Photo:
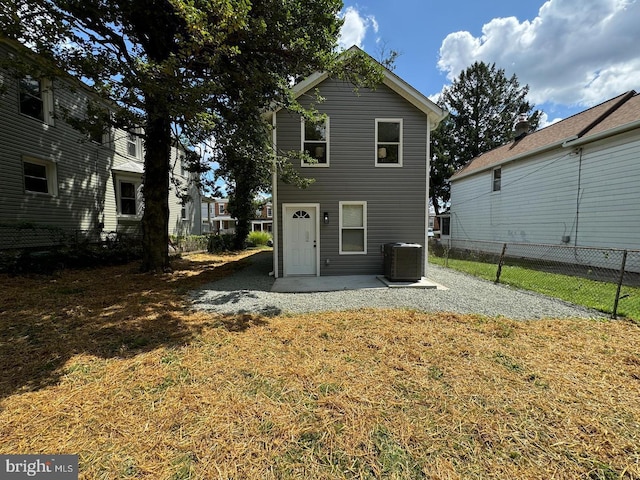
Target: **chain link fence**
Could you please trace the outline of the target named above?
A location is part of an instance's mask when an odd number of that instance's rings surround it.
[[[478,275],[496,282],[534,291],[599,310],[614,317],[619,316],[640,320],[640,250],[631,250],[553,245],[461,240],[450,240],[436,243],[431,250],[433,254],[444,259],[444,265]]]

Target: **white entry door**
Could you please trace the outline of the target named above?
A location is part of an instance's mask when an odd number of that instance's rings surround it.
[[[288,204],[283,207],[284,220],[283,224],[284,232],[283,257],[284,275],[317,275],[317,254],[319,246],[317,240],[317,215],[318,205],[294,205]]]

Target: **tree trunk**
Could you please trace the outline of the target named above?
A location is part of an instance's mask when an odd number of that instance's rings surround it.
[[[149,95],[146,100],[147,121],[145,131],[145,169],[143,185],[144,203],[144,212],[142,220],[143,246],[143,256],[141,270],[145,272],[166,272],[171,270],[169,260],[169,236],[168,232],[169,224],[169,181],[171,138],[170,117],[163,107],[168,103],[159,98]]]

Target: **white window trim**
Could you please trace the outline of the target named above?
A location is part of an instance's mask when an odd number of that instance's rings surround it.
[[[57,172],[57,166],[54,161],[28,156],[22,156],[22,166],[23,170],[22,174],[23,178],[23,188],[25,194],[42,196],[57,197],[58,193]],[[45,167],[48,193],[28,190],[25,183],[24,162],[40,165]]]
[[[499,194],[501,192],[502,186],[502,171],[501,167],[497,167],[492,169],[491,174],[491,193]],[[496,171],[500,171],[500,188],[496,189],[495,188],[495,173]]]
[[[141,139],[138,131],[132,133],[130,132],[126,132],[126,152],[128,156],[134,158],[138,159],[142,158],[141,143]],[[134,144],[136,151],[134,156],[129,153],[129,144]],[[131,136],[135,139],[132,141]]]
[[[375,138],[374,136],[375,145],[374,152],[375,166],[383,168],[397,168],[403,166],[403,118],[375,118]],[[400,127],[398,149],[398,163],[378,163],[378,144],[382,142],[378,142],[378,127],[379,123],[399,123]],[[383,143],[389,143],[388,141]]]
[[[326,168],[330,166],[330,118],[327,116],[325,120],[325,124],[326,132],[325,139],[326,163],[316,163],[314,164],[306,163],[301,159],[301,167],[308,168]],[[304,147],[306,142],[305,133],[305,121],[304,117],[301,117],[301,152],[304,152],[305,148]],[[319,143],[321,141],[316,141],[310,140],[309,142]]]
[[[268,207],[270,206],[266,207],[266,214],[267,218],[272,218],[273,216],[273,212],[272,207]]]
[[[367,253],[368,224],[367,213],[367,201],[339,201],[339,255],[366,255]],[[364,250],[360,252],[348,251],[342,251],[342,236],[344,227],[343,226],[343,205],[361,205],[363,208],[363,227],[346,227],[347,229],[360,230],[364,230],[363,246]]]
[[[117,217],[125,219],[138,220],[142,218],[143,207],[142,202],[142,196],[138,194],[142,184],[141,178],[124,176],[118,176],[116,179],[116,185]],[[124,182],[133,184],[135,193],[136,194],[135,201],[136,214],[126,214],[122,213],[122,205],[121,184]]]
[[[36,78],[40,83],[41,97],[43,112],[43,120],[21,112],[19,104],[19,113],[27,117],[43,123],[46,125],[53,126],[55,125],[54,114],[54,99],[53,84],[51,78],[43,77],[38,78],[31,76],[32,78]],[[20,95],[22,77],[18,81],[18,97]],[[20,103],[20,98],[17,99]]]
[[[224,216],[226,213],[226,204],[224,203],[218,203],[217,215],[220,216]]]

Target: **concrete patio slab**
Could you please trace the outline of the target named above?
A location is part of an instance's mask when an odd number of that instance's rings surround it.
[[[399,288],[447,289],[439,285],[424,278],[417,282],[391,282],[383,276],[365,275],[352,275],[350,276],[292,277],[285,277],[276,279],[271,289],[272,292],[287,293],[295,293],[326,292],[347,290]]]

